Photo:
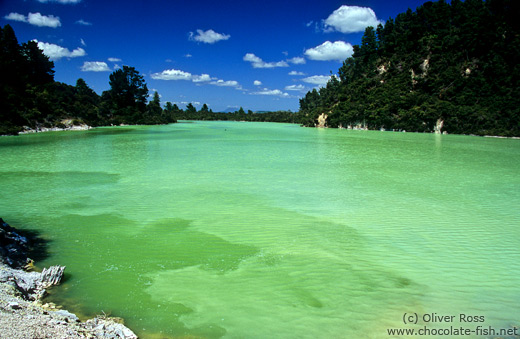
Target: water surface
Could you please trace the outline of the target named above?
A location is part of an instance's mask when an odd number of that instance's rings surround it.
[[[387,338],[386,328],[444,327],[440,324],[402,325],[403,313],[458,315],[462,313],[485,316],[485,327],[507,328],[520,322],[520,275],[517,268],[520,261],[520,141],[466,136],[360,131],[309,129],[287,124],[225,122],[197,122],[160,126],[120,127],[71,132],[55,132],[0,138],[0,216],[16,227],[38,230],[50,241],[51,256],[40,265],[66,264],[67,281],[53,292],[52,299],[81,314],[91,315],[103,312],[122,317],[141,337],[240,338]]]

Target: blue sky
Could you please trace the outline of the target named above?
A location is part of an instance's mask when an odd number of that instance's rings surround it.
[[[199,108],[205,103],[216,112],[242,107],[247,110],[298,110],[299,100],[307,91],[324,84],[331,72],[336,73],[345,58],[351,55],[351,45],[359,44],[365,26],[382,22],[410,8],[414,11],[424,0],[321,1],[225,0],[218,1],[154,0],[141,1],[101,0],[0,0],[0,25],[10,24],[14,29],[20,43],[34,39],[55,64],[55,80],[74,85],[78,78],[82,78],[99,94],[109,88],[108,79],[111,72],[124,65],[135,67],[145,79],[151,94],[156,90],[161,96],[161,103],[172,102],[183,108],[190,102]]]

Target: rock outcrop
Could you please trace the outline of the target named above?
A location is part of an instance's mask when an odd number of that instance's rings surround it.
[[[322,114],[318,116],[318,124],[317,122],[316,127],[320,128],[324,128],[327,127],[327,121],[328,115],[324,113],[322,113]]]
[[[33,261],[27,256],[30,251],[30,241],[6,223],[0,217],[0,338],[22,339],[41,338],[91,338],[138,339],[137,335],[123,324],[122,319],[100,316],[82,323],[77,316],[69,311],[58,309],[53,305],[41,305],[40,301],[45,295],[48,288],[60,284],[64,274],[65,266],[53,266],[46,268],[41,272],[28,272],[20,268],[28,266]]]

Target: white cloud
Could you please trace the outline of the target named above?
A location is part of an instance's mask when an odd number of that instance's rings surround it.
[[[281,90],[278,89],[270,90],[266,88],[265,88],[262,90],[257,92],[253,92],[252,94],[257,95],[265,95],[274,96],[285,97],[289,97],[289,94],[281,91]]]
[[[314,75],[303,79],[301,80],[304,81],[304,82],[316,85],[322,86],[326,85],[329,80],[330,80],[331,76],[318,75]]]
[[[189,36],[190,40],[212,44],[219,41],[224,40],[228,40],[230,37],[230,35],[223,34],[219,33],[216,32],[211,29],[206,31],[200,30],[202,29],[197,29],[197,35],[196,35],[192,32],[190,32]]]
[[[285,87],[285,90],[292,91],[304,91],[306,90],[305,86],[301,85],[290,85]]]
[[[84,62],[83,66],[81,67],[81,71],[86,72],[99,72],[110,71],[110,69],[107,64],[108,63],[104,62],[95,61],[93,62]]]
[[[86,48],[86,44],[84,40],[82,39],[80,39],[80,41],[83,47],[84,45]]]
[[[222,80],[218,79],[220,80],[210,82],[210,84],[218,86],[231,87],[240,87],[240,86],[238,82],[233,80],[227,81]]]
[[[201,102],[195,101],[187,102],[189,101],[183,101],[179,102],[177,101],[172,103],[175,103],[173,104],[182,105],[187,105],[191,103],[192,105],[197,106],[201,105]]]
[[[61,26],[60,20],[59,17],[55,17],[51,15],[47,16],[42,15],[39,13],[29,13],[27,20],[27,22],[33,25],[41,27],[50,27],[55,28]]]
[[[305,75],[305,73],[296,71],[292,71],[288,73],[288,75],[295,76],[301,76]]]
[[[286,60],[290,63],[295,64],[305,64],[306,62],[306,60],[302,57],[296,57]]]
[[[186,58],[191,58],[192,56],[192,55],[188,53],[188,54],[185,55]]]
[[[112,62],[120,62],[123,60],[119,58],[115,58],[111,57],[107,59],[109,60],[107,61]]]
[[[64,57],[71,58],[77,57],[81,57],[87,55],[84,49],[79,47],[71,51],[66,48],[62,47],[58,45],[44,42],[40,42],[37,40],[32,40],[37,43],[38,47],[42,50],[44,54],[52,60],[58,60]]]
[[[343,41],[337,41],[333,43],[329,41],[327,41],[322,44],[316,47],[306,50],[305,54],[309,59],[313,60],[328,61],[333,60],[342,61],[353,55],[353,47],[350,43],[346,43]]]
[[[165,70],[160,73],[154,73],[151,75],[152,79],[161,80],[192,80],[192,74],[188,72],[185,72],[180,70],[172,69],[168,69],[170,70]]]
[[[91,26],[92,24],[92,23],[85,21],[82,19],[79,20],[74,23],[85,26]]]
[[[83,0],[37,0],[41,3],[44,3],[55,2],[63,4],[76,4],[81,2]]]
[[[151,78],[157,80],[184,80],[191,81],[195,83],[205,83],[218,86],[227,87],[234,87],[238,89],[242,89],[240,85],[237,81],[232,80],[226,81],[211,77],[209,74],[194,75],[188,72],[180,70],[172,69],[168,69],[170,70],[165,70],[159,73],[155,73],[151,74]]]
[[[14,21],[27,22],[27,19],[25,15],[13,12],[8,15],[4,17],[5,19]]]
[[[255,80],[254,83],[255,86],[259,86],[262,85],[262,82],[258,80]]]
[[[371,26],[375,27],[382,22],[378,20],[375,13],[371,8],[354,6],[343,5],[333,12],[328,18],[324,20],[324,28],[326,32],[337,31],[344,33],[362,32],[366,27]]]
[[[22,14],[16,13],[11,13],[5,17],[5,19],[23,22],[33,25],[41,27],[50,27],[55,28],[61,26],[60,18],[51,15],[47,16],[40,14],[42,13],[36,12],[38,13],[29,13],[27,17]]]
[[[203,74],[201,75],[196,75],[192,77],[192,81],[196,83],[201,82],[208,82],[212,80],[209,74]]]
[[[256,68],[268,68],[283,67],[287,67],[289,66],[287,62],[286,61],[272,62],[266,62],[254,54],[252,53],[247,53],[243,58],[244,61],[251,62],[253,67]]]

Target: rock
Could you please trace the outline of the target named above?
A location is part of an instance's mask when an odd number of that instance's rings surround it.
[[[65,267],[66,266],[52,266],[48,268],[44,268],[42,272],[41,273],[40,280],[39,284],[44,288],[47,288],[51,286],[58,285],[61,281],[64,273]]]
[[[13,309],[19,309],[21,308],[19,303],[15,302],[9,302],[9,307]]]
[[[53,313],[61,316],[68,320],[78,322],[80,321],[78,317],[74,314],[66,310],[58,310],[60,311],[56,311]]]
[[[315,126],[319,128],[323,128],[327,126],[327,121],[328,115],[324,113],[323,113],[319,116],[318,117],[318,124]]]
[[[441,134],[442,128],[443,128],[444,122],[440,117],[436,122],[436,125],[434,127],[434,132],[437,134]]]
[[[1,217],[0,219],[0,263],[4,263],[13,268],[20,268],[24,266],[28,263],[28,258],[29,246],[27,238],[17,233],[15,229],[7,224]]]

